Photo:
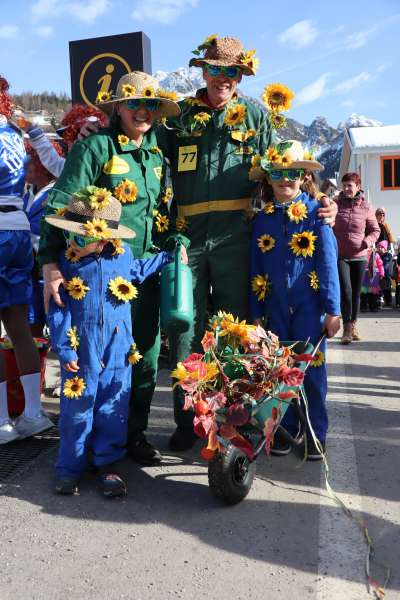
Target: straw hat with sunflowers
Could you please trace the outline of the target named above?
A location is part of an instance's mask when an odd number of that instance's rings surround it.
[[[255,75],[258,67],[259,61],[255,56],[255,50],[245,51],[242,43],[238,38],[232,37],[219,37],[215,34],[207,37],[193,52],[197,57],[190,60],[189,66],[203,67],[206,64],[218,66],[235,66],[239,67],[244,75]]]
[[[270,147],[263,156],[254,156],[252,162],[253,163],[249,173],[250,180],[256,181],[260,181],[266,178],[269,172],[274,170],[291,169],[300,169],[312,171],[324,170],[323,165],[317,161],[309,150],[305,150],[300,142],[296,140],[287,140]]]

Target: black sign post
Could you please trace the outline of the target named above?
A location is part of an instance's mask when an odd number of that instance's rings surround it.
[[[122,75],[135,70],[151,73],[151,45],[150,40],[142,31],[112,36],[73,41],[69,42],[72,98],[72,103],[84,103],[94,106],[98,91],[115,93],[118,81]]]

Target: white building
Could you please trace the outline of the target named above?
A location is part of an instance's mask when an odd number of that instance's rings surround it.
[[[367,197],[375,208],[382,207],[386,208],[386,220],[390,227],[395,238],[400,237],[400,125],[377,127],[362,127],[350,128],[345,130],[343,146],[341,157],[338,182],[341,187],[341,179],[346,172],[356,172],[361,176],[362,188],[365,192]]]

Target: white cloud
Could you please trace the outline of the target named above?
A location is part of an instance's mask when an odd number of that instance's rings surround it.
[[[369,73],[364,71],[353,77],[345,80],[335,86],[332,91],[339,94],[347,93],[354,89],[363,83],[370,81],[372,79],[372,75]]]
[[[341,101],[341,106],[346,107],[354,107],[356,103],[355,102],[354,100],[346,100],[342,102]]]
[[[36,34],[40,37],[45,38],[49,38],[53,36],[54,34],[54,28],[50,26],[41,26],[36,29]]]
[[[194,8],[198,5],[199,0],[139,0],[136,4],[134,9],[131,15],[133,19],[140,21],[151,21],[167,25],[172,23],[180,17],[182,13],[189,9]]]
[[[345,42],[345,46],[350,49],[357,49],[363,47],[367,42],[371,36],[377,32],[378,28],[379,27],[375,26],[370,29],[353,33],[346,38]]]
[[[18,26],[13,25],[9,25],[5,24],[7,25],[1,25],[0,28],[0,38],[7,39],[9,39],[16,38],[18,34],[19,30]]]
[[[298,92],[296,96],[297,104],[300,105],[306,104],[314,101],[325,95],[326,91],[326,85],[331,73],[325,73],[313,82],[303,88]]]
[[[36,21],[68,15],[72,16],[83,22],[90,23],[94,22],[97,18],[105,13],[110,7],[110,0],[91,0],[70,2],[67,0],[38,0],[32,5],[31,10],[32,17]]]
[[[278,37],[280,43],[290,45],[300,49],[311,44],[317,37],[319,33],[313,25],[311,20],[303,20],[296,23],[281,33]]]

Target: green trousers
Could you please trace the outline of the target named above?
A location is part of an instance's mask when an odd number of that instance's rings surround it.
[[[193,278],[194,308],[194,320],[193,327],[187,332],[170,339],[170,353],[172,369],[180,361],[184,359],[192,352],[202,352],[201,345],[201,340],[208,325],[207,320],[209,316],[207,309],[208,302],[211,298],[212,313],[222,310],[229,312],[241,319],[246,319],[248,315],[250,244],[250,235],[236,237],[230,242],[225,241],[222,245],[207,243],[201,247],[188,248],[188,256]],[[181,389],[177,386],[174,391],[174,415],[177,426],[183,429],[192,429],[193,411],[183,411],[184,396]]]
[[[144,281],[138,288],[138,296],[132,305],[133,315],[133,335],[139,351],[143,357],[132,369],[132,386],[128,426],[128,444],[143,438],[146,428],[147,430],[150,407],[156,384],[158,360],[160,349],[160,288],[158,276],[153,276]]]

